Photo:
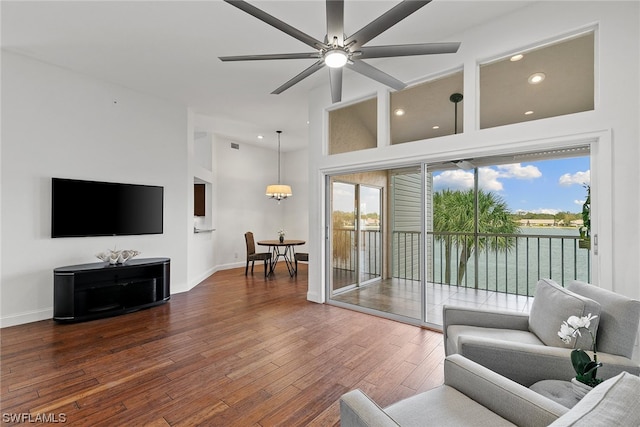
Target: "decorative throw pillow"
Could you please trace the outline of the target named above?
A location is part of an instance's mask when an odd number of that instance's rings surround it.
[[[571,316],[581,317],[590,314],[598,317],[592,321],[589,329],[595,334],[597,330],[600,312],[600,305],[595,301],[577,294],[566,289],[549,279],[542,279],[537,283],[536,291],[529,317],[529,330],[548,346],[571,348],[580,348],[586,350],[592,350],[592,341],[589,333],[584,332],[569,344],[565,344],[558,335],[561,324]]]
[[[622,373],[609,379],[597,386],[590,392],[568,412],[554,422],[549,426],[558,427],[580,426],[597,427],[624,426],[640,426],[640,378],[627,372]]]
[[[598,350],[607,353],[619,355],[632,359],[640,317],[640,301],[603,289],[593,285],[578,281],[574,281],[567,284],[567,289],[582,296],[596,300],[601,306],[601,314],[598,325],[598,336],[597,340]]]

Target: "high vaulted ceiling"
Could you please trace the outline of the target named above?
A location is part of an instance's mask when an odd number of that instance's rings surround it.
[[[219,0],[201,1],[1,1],[2,47],[7,50],[190,107],[198,113],[212,118],[213,131],[233,141],[275,147],[275,130],[283,130],[282,151],[303,148],[307,142],[308,91],[319,86],[328,86],[328,73],[318,72],[280,95],[269,93],[310,65],[314,59],[226,63],[219,61],[218,56],[308,51],[304,44],[228,4]],[[435,0],[373,40],[370,45],[455,41],[455,35],[504,14],[529,5],[533,1],[461,1]],[[299,1],[251,1],[254,5],[318,39],[323,39],[326,32],[324,0]],[[394,6],[396,1],[345,0],[345,34],[353,33]],[[372,64],[383,70],[392,61],[402,61],[402,73],[393,76],[406,82],[421,75],[411,68],[417,58],[410,57],[372,60]],[[344,85],[351,79],[366,79],[347,70]],[[261,142],[257,138],[258,133],[266,136]]]

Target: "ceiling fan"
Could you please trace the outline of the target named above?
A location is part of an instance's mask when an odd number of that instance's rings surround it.
[[[292,59],[319,59],[315,63],[273,91],[272,94],[279,94],[321,69],[326,65],[329,69],[332,102],[341,102],[343,66],[397,90],[405,88],[406,84],[364,61],[364,59],[433,54],[456,53],[461,43],[456,42],[444,43],[429,43],[379,46],[363,46],[368,42],[428,3],[432,0],[404,0],[385,13],[350,36],[344,35],[344,0],[326,0],[327,33],[323,42],[293,27],[243,0],[224,0],[230,4],[297,39],[313,48],[314,52],[298,53],[228,56],[218,58],[223,61],[242,61]]]

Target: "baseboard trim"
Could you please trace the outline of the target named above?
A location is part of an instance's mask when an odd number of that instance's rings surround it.
[[[220,265],[216,266],[216,271],[220,271],[225,270],[243,267],[247,266],[246,265],[246,261],[240,261],[242,262],[237,262],[225,264]]]
[[[0,328],[10,327],[33,322],[52,319],[53,317],[53,307],[50,308],[20,313],[3,317],[0,317]],[[175,290],[172,289],[171,295],[189,291],[216,272],[219,271],[243,267],[247,264],[245,260],[240,262],[231,263],[215,266],[210,268],[196,278],[191,280],[188,284],[188,289],[183,289],[179,286],[175,286]]]
[[[0,317],[0,328],[4,328],[29,323],[45,320],[53,319],[53,307],[50,308],[41,310],[25,312],[7,316],[4,317]]]
[[[320,293],[314,292],[309,291],[307,294],[307,300],[311,301],[312,302],[323,304],[325,302]]]
[[[218,267],[211,267],[194,279],[191,280],[189,286],[188,290],[192,289],[203,281],[205,280],[217,271],[218,271]]]

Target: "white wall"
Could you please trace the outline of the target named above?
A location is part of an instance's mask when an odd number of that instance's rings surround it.
[[[244,235],[245,231],[253,231],[255,240],[278,239],[277,230],[285,229],[287,238],[307,240],[306,222],[308,209],[306,194],[307,168],[306,150],[282,153],[281,164],[281,181],[292,186],[293,196],[279,203],[265,196],[266,185],[277,182],[277,150],[241,143],[239,149],[231,149],[231,141],[223,137],[215,137],[214,152],[215,166],[218,178],[218,187],[215,202],[215,233],[218,240],[217,266],[221,269],[244,266],[246,258]]]
[[[310,198],[310,224],[324,224],[323,174],[356,168],[381,167],[439,159],[472,157],[522,148],[541,147],[598,139],[599,160],[597,177],[600,187],[594,191],[593,205],[603,249],[595,260],[603,280],[599,285],[634,298],[640,298],[639,259],[640,222],[637,192],[640,181],[637,164],[639,157],[639,124],[640,109],[637,98],[640,72],[640,2],[575,2],[551,1],[538,3],[449,39],[462,41],[462,46],[458,54],[425,58],[422,66],[415,67],[416,79],[421,75],[425,77],[464,66],[465,79],[464,134],[387,147],[385,119],[379,121],[379,148],[332,156],[323,155],[326,139],[326,108],[331,105],[326,87],[315,89],[310,95],[309,168],[310,193],[318,194]],[[477,129],[477,64],[486,60],[506,55],[594,25],[598,27],[596,39],[596,107],[594,111],[483,130]],[[318,302],[325,301],[324,276],[324,240],[321,225],[310,227],[309,299]],[[346,102],[378,91],[380,104],[388,104],[388,90],[362,77],[345,74],[343,98]],[[406,75],[399,62],[388,61],[383,69],[393,75]]]
[[[189,224],[186,233],[188,240],[187,262],[188,264],[189,290],[195,286],[215,272],[218,239],[213,227],[214,209],[214,201],[217,188],[217,176],[213,166],[213,149],[214,139],[211,133],[195,136],[195,131],[197,116],[194,112],[189,110],[189,137],[187,143],[189,153],[188,157],[189,171],[187,178],[187,184],[190,188],[188,196],[189,216],[192,220]],[[200,183],[205,183],[205,217],[195,217],[193,212],[194,200],[193,185],[196,181]],[[198,228],[201,232],[196,233],[194,228]]]
[[[95,254],[109,248],[141,250],[141,257],[170,257],[172,294],[189,288],[187,269],[187,231],[193,220],[189,213],[189,193],[187,151],[188,125],[187,108],[176,105],[17,55],[2,52],[2,242],[0,314],[2,327],[52,317],[53,291],[53,269],[59,266],[96,262]],[[59,177],[156,185],[164,186],[164,235],[107,237],[65,238],[51,239],[50,234],[51,177]]]
[[[293,196],[280,203],[286,204],[284,227],[287,233],[286,238],[308,241],[309,235],[309,202],[310,196],[308,182],[308,150],[299,150],[297,151],[283,153],[283,157],[285,168],[285,182],[292,187]],[[308,252],[308,244],[295,247],[295,252]]]

